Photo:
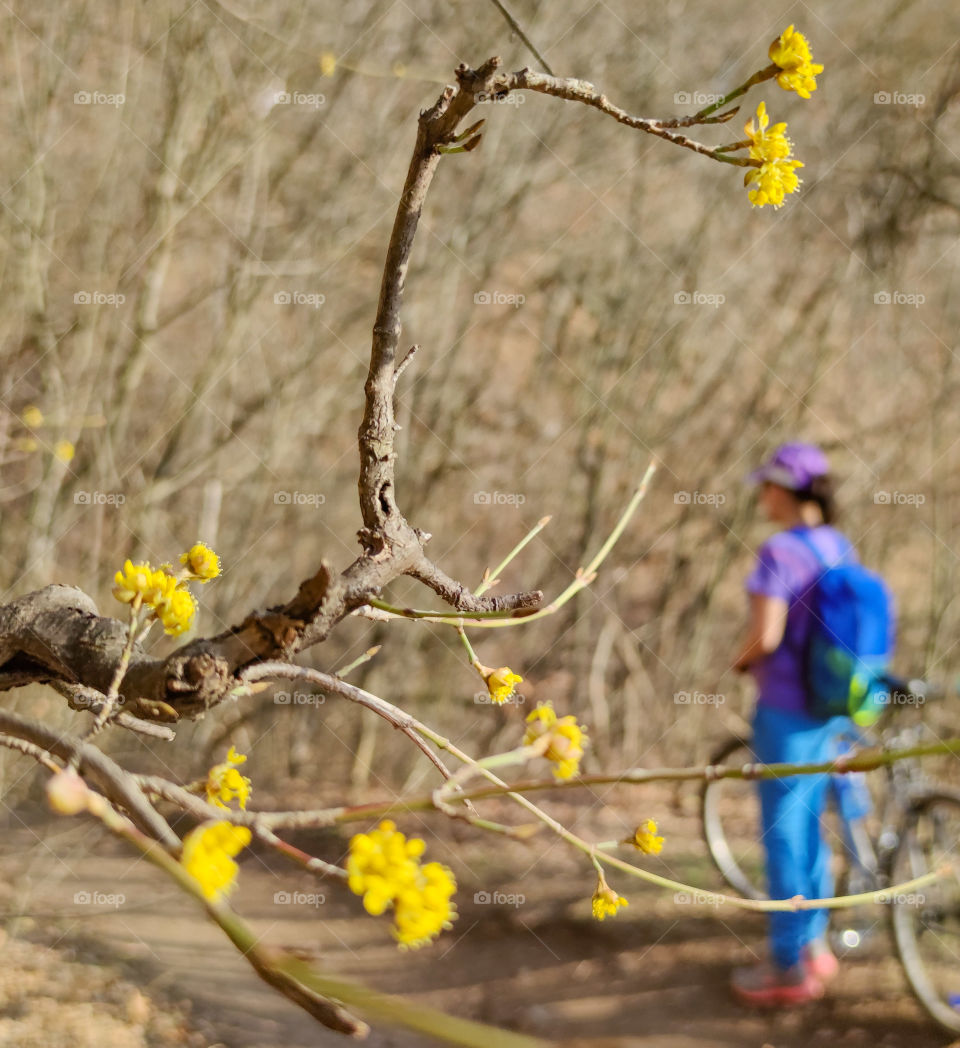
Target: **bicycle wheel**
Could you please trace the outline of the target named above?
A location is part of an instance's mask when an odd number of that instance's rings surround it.
[[[701,802],[704,836],[710,856],[726,882],[745,898],[765,899],[765,855],[763,846],[759,800],[754,782],[731,778],[707,782],[703,788]],[[758,761],[748,742],[738,737],[726,741],[711,757],[710,765],[741,766]]]
[[[947,1030],[960,1032],[960,884],[957,877],[957,854],[960,831],[960,791],[942,790],[921,795],[913,801],[905,816],[901,838],[893,863],[892,878],[895,885],[952,863],[955,873],[906,894],[893,896],[891,917],[896,946],[908,980],[915,994],[932,1017]]]

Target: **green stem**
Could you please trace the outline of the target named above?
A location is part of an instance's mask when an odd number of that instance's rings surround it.
[[[461,625],[457,625],[457,631],[458,635],[466,650],[470,662],[473,667],[479,667],[480,665],[478,658],[469,640],[465,631]]]
[[[335,676],[343,678],[361,665],[371,660],[379,651],[381,646],[377,645],[368,649],[355,659],[346,665],[335,671]]]
[[[755,85],[775,77],[780,71],[778,66],[772,64],[753,74],[748,80],[716,102],[697,112],[692,119],[697,122],[708,116],[727,105],[735,99],[747,93],[750,88]]]
[[[129,666],[133,648],[137,639],[139,622],[139,613],[141,609],[141,598],[138,593],[130,605],[130,624],[128,628],[128,636],[116,668],[107,694],[90,730],[84,738],[89,739],[96,735],[102,730],[114,711],[119,697],[119,689]]]
[[[551,520],[551,516],[545,516],[539,521],[492,572],[487,572],[484,579],[475,591],[475,596],[481,596],[486,590],[499,581],[499,575],[523,549]]]

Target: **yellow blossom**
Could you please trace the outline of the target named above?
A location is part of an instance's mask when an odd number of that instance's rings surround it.
[[[44,417],[39,408],[34,405],[30,405],[22,411],[21,420],[27,428],[35,429],[43,425]]]
[[[795,169],[804,166],[801,162],[794,160],[775,160],[764,163],[758,168],[751,168],[744,177],[744,186],[753,186],[748,195],[751,203],[758,207],[770,204],[777,208],[781,207],[785,195],[794,192],[802,181],[795,173]]]
[[[509,667],[503,666],[485,675],[485,680],[492,702],[499,705],[507,701],[514,690],[516,684],[522,682],[523,678],[512,671]]]
[[[796,168],[804,166],[801,162],[790,158],[792,144],[785,134],[786,124],[782,122],[769,127],[769,117],[762,101],[757,108],[756,116],[745,125],[745,131],[750,141],[749,153],[752,159],[763,161],[759,167],[750,167],[744,178],[744,185],[751,188],[748,194],[751,203],[759,207],[770,204],[777,208],[781,207],[785,195],[794,192],[802,182],[795,173]]]
[[[138,595],[143,602],[146,595],[153,592],[153,578],[154,574],[148,563],[133,564],[128,558],[124,564],[123,570],[115,573],[115,586],[112,592],[116,599],[125,603],[132,603]]]
[[[661,854],[664,837],[657,835],[657,823],[652,819],[648,819],[637,827],[632,837],[628,838],[621,843],[629,843],[645,854]]]
[[[592,911],[595,918],[602,921],[608,916],[615,916],[619,908],[629,906],[628,901],[610,888],[601,873],[592,901]]]
[[[236,798],[241,809],[245,809],[252,789],[251,780],[242,775],[235,766],[244,763],[247,759],[246,755],[240,754],[231,746],[225,762],[214,766],[209,770],[206,786],[207,802],[222,808],[227,808],[230,801]]]
[[[809,44],[803,35],[791,25],[782,34],[771,43],[769,50],[769,58],[781,71],[777,76],[777,83],[785,90],[795,91],[801,98],[809,99],[811,92],[817,89],[815,77],[824,70],[824,65],[813,63]]]
[[[336,69],[336,57],[331,51],[326,51],[321,54],[319,62],[322,76],[332,76]]]
[[[75,446],[69,440],[60,440],[54,445],[53,452],[54,456],[60,461],[64,463],[69,463],[75,457]]]
[[[405,837],[390,820],[383,820],[378,828],[366,834],[357,834],[351,839],[347,868],[349,889],[363,898],[363,904],[368,913],[377,916],[393,906],[395,919],[394,936],[402,947],[417,948],[433,940],[457,918],[456,910],[451,900],[457,886],[453,874],[445,865],[433,861],[421,867],[420,859],[426,847],[422,839]]]
[[[165,632],[171,636],[179,636],[191,627],[197,608],[197,603],[194,597],[188,590],[178,587],[161,599],[156,606],[156,613],[164,627]]]
[[[221,572],[220,559],[216,553],[202,542],[198,542],[180,556],[180,562],[186,566],[191,575],[204,584],[208,581],[218,577]]]
[[[22,437],[16,439],[14,442],[14,446],[15,450],[28,453],[36,451],[38,448],[38,442],[32,438]]]
[[[745,126],[745,132],[751,141],[750,150],[751,158],[766,161],[789,158],[792,150],[792,144],[785,134],[786,122],[779,122],[769,129],[769,117],[766,111],[765,103],[761,102],[758,106],[756,114]]]
[[[442,930],[451,928],[457,913],[451,900],[456,890],[456,883],[452,870],[439,862],[430,862],[420,868],[416,886],[402,890],[394,899],[395,915],[395,925],[393,933],[400,946],[415,949],[428,944],[440,934]]]
[[[201,824],[184,838],[181,861],[188,873],[198,881],[205,897],[213,901],[219,901],[233,890],[239,868],[233,857],[251,842],[251,833],[249,828],[221,821]]]
[[[570,715],[558,718],[551,703],[541,704],[526,717],[528,726],[522,742],[525,747],[538,743],[544,747],[543,756],[556,764],[554,774],[557,779],[568,779],[579,771],[579,762],[583,755],[583,747],[587,741],[585,729],[578,725],[574,716]],[[546,737],[547,743],[541,742]]]

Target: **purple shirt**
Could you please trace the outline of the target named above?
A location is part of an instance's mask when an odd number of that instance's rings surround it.
[[[806,708],[803,667],[803,652],[810,626],[810,612],[803,597],[827,565],[831,565],[848,558],[856,561],[856,554],[849,540],[833,527],[822,525],[811,529],[799,527],[776,533],[761,546],[755,566],[745,585],[747,592],[782,599],[789,605],[783,640],[776,650],[755,662],[751,668],[758,690],[758,702],[784,711],[803,712]],[[805,542],[812,542],[825,563],[820,562]],[[797,536],[800,531],[805,532],[805,540]]]

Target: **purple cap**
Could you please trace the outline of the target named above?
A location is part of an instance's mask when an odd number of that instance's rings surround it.
[[[829,465],[823,452],[814,445],[797,442],[782,444],[766,463],[749,475],[748,480],[753,483],[769,482],[793,491],[802,491],[809,488],[814,478],[826,475],[829,471]]]

